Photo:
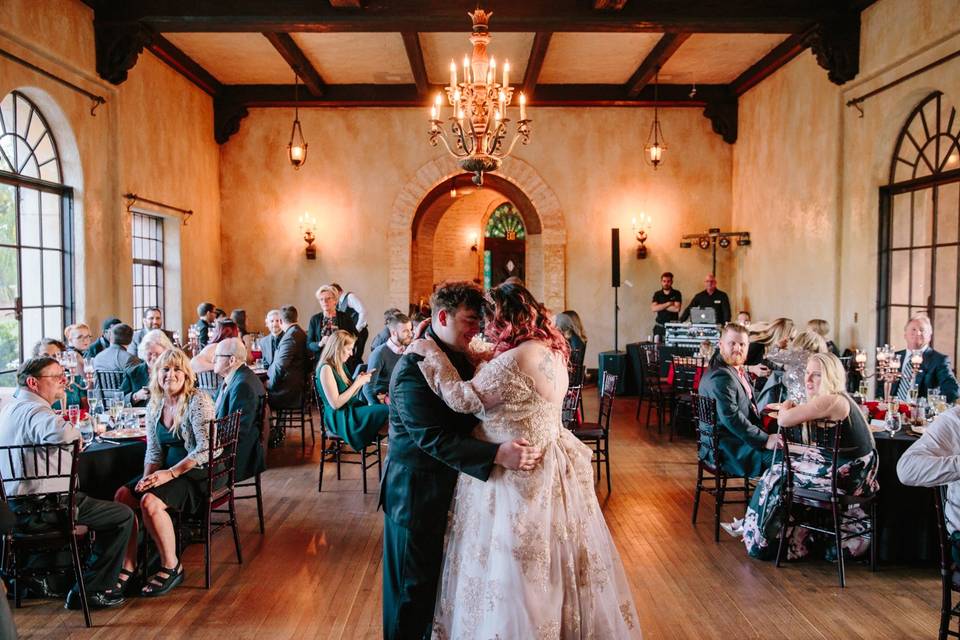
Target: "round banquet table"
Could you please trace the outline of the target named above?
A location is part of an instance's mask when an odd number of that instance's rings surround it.
[[[145,439],[132,439],[127,441],[107,442],[93,442],[82,451],[79,457],[79,490],[92,497],[105,500],[112,500],[117,489],[142,473],[146,447]]]

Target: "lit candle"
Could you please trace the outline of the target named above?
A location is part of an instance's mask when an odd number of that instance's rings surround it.
[[[520,120],[526,120],[526,100],[525,96],[523,92],[521,92],[519,97],[520,111]]]
[[[867,356],[865,352],[858,350],[856,353],[855,357],[855,361],[859,363],[866,363],[867,359]]]
[[[912,353],[910,360],[911,365],[918,367],[922,364],[923,359],[922,354],[918,353]]]
[[[450,67],[450,88],[451,92],[455,90],[457,86],[457,73],[456,66],[455,62],[451,58]]]
[[[437,109],[436,105],[432,105],[431,108],[431,121],[435,121],[438,119],[437,116]]]
[[[649,153],[651,162],[660,162],[662,157],[662,147],[658,143],[654,143],[650,148]]]
[[[294,160],[301,160],[303,156],[303,148],[299,145],[294,145],[291,149],[291,158]]]
[[[505,61],[503,68],[503,88],[505,92],[509,87],[509,74],[510,66],[509,61]]]
[[[439,120],[441,119],[442,107],[442,98],[440,93],[438,92],[435,97],[435,102],[434,100],[435,108],[435,115],[434,119]]]
[[[496,62],[494,57],[491,57],[488,72],[488,76],[487,83],[490,84],[496,82]]]
[[[464,56],[463,62],[464,76],[464,82],[468,84],[471,83],[470,74],[470,70],[468,58],[467,56]]]

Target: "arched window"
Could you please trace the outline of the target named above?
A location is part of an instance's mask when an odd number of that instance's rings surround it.
[[[525,239],[525,228],[522,218],[517,210],[512,204],[507,202],[500,205],[495,209],[487,224],[485,232],[485,237],[490,238],[503,238],[509,240]]]
[[[956,360],[958,340],[958,311],[960,307],[960,172],[960,114],[937,90],[920,102],[908,117],[898,137],[890,169],[890,183],[880,190],[878,333],[879,339],[900,346],[904,324],[919,311],[928,314],[934,326],[934,346]]]
[[[56,142],[44,116],[26,96],[14,90],[0,101],[0,387],[14,386],[14,373],[20,362],[32,355],[33,346],[43,337],[62,338],[64,325],[73,320],[72,226],[72,190],[62,184],[62,174]]]

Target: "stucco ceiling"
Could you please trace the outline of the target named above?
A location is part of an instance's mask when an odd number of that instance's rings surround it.
[[[401,34],[385,32],[373,33],[352,32],[348,33],[292,33],[292,37],[325,82],[329,84],[408,84],[414,81]],[[554,33],[547,49],[539,79],[539,84],[621,84],[627,82],[664,34],[656,33],[564,33]],[[223,84],[291,84],[291,68],[265,37],[258,33],[169,33],[164,36]],[[703,84],[730,82],[786,38],[788,34],[692,34],[661,69],[661,82],[680,84],[692,82]],[[466,30],[461,33],[422,33],[418,35],[429,83],[442,84],[448,81],[450,59],[459,65],[471,48]],[[534,40],[534,33],[494,32],[488,51],[501,63],[510,60],[512,82],[519,83],[523,79]]]

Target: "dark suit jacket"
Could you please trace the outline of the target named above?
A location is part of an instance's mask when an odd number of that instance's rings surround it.
[[[760,418],[752,401],[733,368],[725,365],[719,365],[711,368],[700,380],[699,394],[716,400],[717,425],[720,429],[719,448],[721,455],[721,466],[727,473],[739,476],[758,477],[772,459],[772,452],[765,449],[768,435],[759,428]],[[704,433],[699,444],[699,456],[711,465],[716,465],[710,450],[708,438]]]
[[[307,333],[307,348],[314,354],[314,358],[318,356],[321,350],[320,343],[324,323],[323,320],[323,313],[321,312],[311,316],[308,326]],[[350,316],[345,312],[337,311],[335,323],[338,329],[346,330],[356,336],[358,332],[354,323]],[[352,371],[353,367],[348,364],[347,370]]]
[[[307,338],[300,325],[293,325],[284,332],[268,371],[268,379],[269,403],[272,408],[295,408],[301,405],[310,369],[310,362],[306,347]]]
[[[916,379],[920,396],[925,397],[930,389],[939,388],[941,394],[945,395],[948,403],[954,403],[959,396],[958,382],[953,372],[949,357],[945,354],[938,352],[931,348],[927,348],[923,353],[923,360]],[[893,383],[891,391],[892,395],[897,397],[900,381]],[[896,352],[902,363],[906,350]],[[878,384],[878,393],[882,395],[882,384]]]
[[[262,358],[265,366],[269,367],[274,358],[275,352],[274,341],[278,344],[280,339],[283,336],[274,336],[272,334],[261,337],[258,343],[262,354]]]
[[[150,374],[148,366],[146,362],[141,362],[124,370],[125,376],[121,388],[124,395],[125,402],[132,406],[146,406],[147,401],[134,401],[132,395],[149,384],[150,378]]]
[[[498,444],[481,441],[471,437],[471,432],[477,421],[473,415],[455,413],[428,386],[418,366],[423,357],[406,353],[397,364],[389,386],[390,404],[389,436],[390,446],[381,487],[380,502],[388,519],[404,528],[443,535],[459,471],[486,481],[494,465]],[[473,368],[462,354],[454,352],[437,340],[464,379],[473,377]]]
[[[214,325],[208,323],[203,319],[201,318],[192,326],[196,329],[200,350],[208,344],[211,337],[210,333],[214,326]]]
[[[89,346],[83,355],[84,359],[92,361],[98,354],[107,348],[110,344],[108,340],[102,336]]]
[[[266,392],[262,383],[256,374],[247,365],[241,365],[231,377],[228,385],[223,388],[218,395],[215,407],[217,418],[222,418],[236,411],[241,411],[239,435],[236,464],[236,480],[240,481],[253,476],[265,469],[264,458],[260,432],[261,416],[258,412]]]

